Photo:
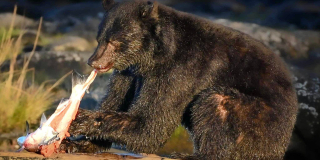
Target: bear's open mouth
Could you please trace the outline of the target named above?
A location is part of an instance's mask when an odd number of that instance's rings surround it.
[[[98,72],[102,73],[107,72],[113,67],[113,63],[109,64],[108,65],[103,67],[102,65],[99,65],[99,67],[95,68]]]

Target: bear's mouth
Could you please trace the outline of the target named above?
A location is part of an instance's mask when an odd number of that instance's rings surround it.
[[[112,63],[110,64],[109,64],[106,66],[98,65],[100,66],[95,68],[98,72],[102,73],[107,72],[112,68],[114,64]]]

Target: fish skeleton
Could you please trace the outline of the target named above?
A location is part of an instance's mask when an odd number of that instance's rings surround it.
[[[75,72],[73,72],[72,79],[72,92],[70,98],[66,100],[61,101],[56,110],[47,121],[46,116],[42,114],[40,126],[35,132],[29,134],[29,125],[26,121],[26,127],[27,135],[18,138],[17,141],[21,148],[17,151],[21,151],[24,149],[30,152],[39,152],[46,157],[48,157],[58,149],[62,140],[71,135],[67,132],[72,121],[74,120],[80,104],[80,102],[85,93],[88,89],[90,85],[94,80],[97,74],[97,70],[93,70],[87,79],[83,76],[82,76]]]

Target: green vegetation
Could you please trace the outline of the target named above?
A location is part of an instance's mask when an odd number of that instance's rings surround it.
[[[35,41],[33,50],[27,59],[26,57],[23,65],[18,68],[16,59],[22,48],[21,40],[23,36],[23,31],[13,29],[14,17],[11,26],[8,30],[2,29],[0,33],[0,66],[5,66],[6,60],[10,60],[10,64],[6,64],[10,69],[0,69],[0,133],[4,133],[12,131],[22,131],[25,127],[25,121],[27,120],[31,123],[39,123],[37,121],[42,113],[49,108],[53,101],[52,97],[53,95],[52,89],[56,87],[68,74],[64,76],[54,84],[50,84],[49,82],[45,82],[40,85],[34,84],[34,80],[35,70],[31,68],[28,68],[29,63],[34,53],[34,51],[38,41],[41,28],[40,24]],[[17,38],[11,38],[18,33]],[[13,14],[16,15],[16,6]],[[27,74],[31,74],[33,76],[27,76]],[[31,80],[26,77],[32,77]],[[42,20],[41,18],[40,23],[41,25]]]
[[[169,155],[173,152],[182,153],[192,154],[193,152],[193,147],[192,140],[191,140],[187,131],[183,126],[179,126],[171,136],[169,140],[167,142],[157,153],[157,154],[162,155]]]
[[[11,35],[8,34],[8,30],[6,28],[2,27],[1,29],[0,27],[0,37],[1,41],[3,39],[8,39],[12,37],[18,37],[20,35],[21,31],[21,30],[16,28],[12,28]]]

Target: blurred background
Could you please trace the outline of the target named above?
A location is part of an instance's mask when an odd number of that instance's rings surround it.
[[[93,52],[97,43],[95,39],[98,27],[104,13],[100,0],[0,0],[0,126],[0,151],[14,151],[18,149],[16,138],[24,134],[25,120],[31,122],[33,130],[38,127],[40,116],[44,111],[48,117],[54,111],[61,98],[69,97],[71,88],[71,79],[68,75],[72,69],[84,74],[88,74],[92,70],[86,65],[86,61]],[[168,5],[176,9],[207,18],[215,22],[244,32],[261,41],[284,59],[292,72],[299,101],[299,114],[290,145],[287,150],[285,160],[320,160],[320,117],[318,112],[320,108],[320,0],[184,0],[158,0],[158,2]],[[193,147],[187,132],[183,127],[179,127],[165,146],[159,151],[159,155],[167,155],[173,151],[188,153],[192,153]],[[110,72],[98,76],[91,88],[91,92],[85,96],[81,104],[81,108],[94,109],[101,98],[104,94]],[[43,17],[41,32],[37,33],[41,17]],[[18,6],[14,15],[14,5]]]

